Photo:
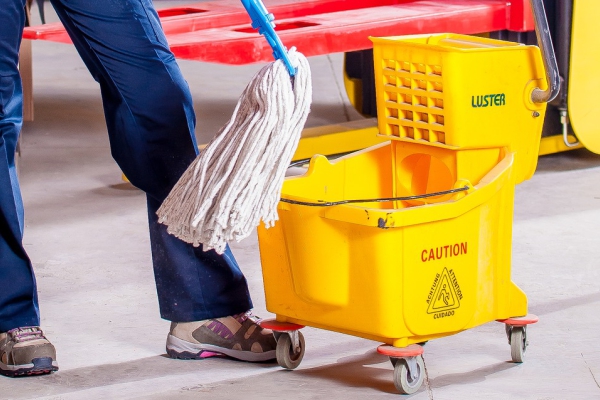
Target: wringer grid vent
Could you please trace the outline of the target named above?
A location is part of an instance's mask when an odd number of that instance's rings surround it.
[[[545,86],[545,73],[539,48],[516,43],[473,36],[445,33],[432,35],[419,35],[372,38],[375,82],[379,135],[392,140],[397,148],[408,142],[420,145],[457,149],[506,148],[519,154],[516,159],[519,182],[529,178],[535,170],[540,137],[537,133],[543,123],[544,105],[530,102],[530,93],[538,84],[542,90]]]
[[[382,59],[383,76],[383,86],[385,105],[386,131],[382,133],[405,139],[423,140],[445,144],[444,109],[442,72],[442,66],[389,59]]]

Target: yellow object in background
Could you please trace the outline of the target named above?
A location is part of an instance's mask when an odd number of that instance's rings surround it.
[[[567,98],[570,122],[578,140],[588,149],[595,153],[600,154],[600,124],[597,119],[600,112],[600,103],[597,99],[600,92],[600,48],[597,36],[598,15],[600,15],[600,2],[596,0],[575,0],[573,6],[573,14],[571,40],[571,58],[569,76],[569,90]]]

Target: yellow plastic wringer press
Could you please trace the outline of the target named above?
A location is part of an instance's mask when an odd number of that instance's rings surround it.
[[[299,365],[304,353],[304,339],[298,329],[306,325],[384,342],[377,350],[393,360],[395,385],[401,393],[415,393],[423,382],[424,368],[420,343],[450,335],[499,319],[506,324],[513,362],[522,362],[527,343],[526,325],[537,321],[537,317],[527,314],[527,297],[511,280],[511,251],[514,186],[531,177],[535,169],[546,103],[559,86],[553,72],[547,82],[539,48],[510,42],[453,34],[418,36],[373,38],[379,129],[390,141],[329,162],[324,156],[314,156],[305,175],[288,178],[283,185],[278,221],[272,229],[259,228],[259,241],[268,311],[276,313],[276,320],[262,321],[263,326],[274,330],[278,339],[277,358],[280,365],[291,370]],[[545,39],[537,38],[546,58]],[[536,25],[546,21],[536,15]],[[543,6],[536,0],[534,11]],[[552,54],[545,63],[552,66]]]

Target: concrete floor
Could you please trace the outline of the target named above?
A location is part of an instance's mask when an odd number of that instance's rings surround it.
[[[198,361],[179,361],[166,358],[164,345],[169,323],[159,317],[150,257],[144,194],[121,180],[120,172],[110,155],[98,89],[71,46],[41,42],[34,44],[35,121],[24,126],[20,177],[26,209],[25,245],[33,262],[38,279],[43,328],[58,350],[59,372],[48,376],[16,379],[0,378],[0,399],[117,399],[132,398],[153,399],[188,398],[217,399],[246,398],[339,399],[398,398],[392,382],[392,367],[388,360],[374,351],[378,343],[326,331],[305,328],[307,348],[303,363],[293,372],[284,371],[275,364],[253,364],[221,359]],[[540,316],[540,322],[528,330],[530,343],[525,364],[510,364],[510,350],[501,324],[492,323],[427,344],[425,356],[431,392],[424,386],[412,399],[600,399],[600,238],[600,156],[581,150],[541,158],[535,177],[517,187],[514,226],[513,280],[529,295],[530,311]],[[204,143],[230,116],[238,96],[259,66],[232,67],[181,61],[181,66],[191,86],[198,115],[198,138]],[[315,91],[308,126],[318,126],[360,118],[347,104],[341,80],[341,54],[311,58]],[[267,317],[256,237],[252,237],[232,247],[249,281],[257,315]]]

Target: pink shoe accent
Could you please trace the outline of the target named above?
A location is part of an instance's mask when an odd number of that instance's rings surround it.
[[[224,357],[224,355],[220,353],[208,351],[202,351],[199,355],[199,357],[203,359],[205,358],[220,357]]]

